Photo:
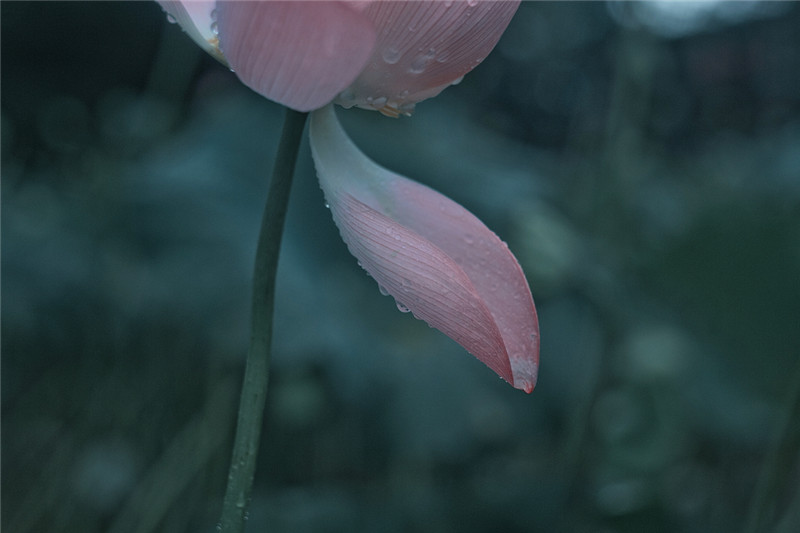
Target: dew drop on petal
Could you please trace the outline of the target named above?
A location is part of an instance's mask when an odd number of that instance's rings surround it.
[[[384,296],[388,296],[389,294],[388,290],[382,285],[380,284],[378,284],[379,292]]]
[[[382,53],[383,60],[388,64],[394,64],[398,62],[401,56],[400,51],[396,48],[389,46],[384,49]]]
[[[416,57],[410,66],[409,73],[416,74],[420,74],[425,71],[426,68],[430,62],[435,56],[435,52],[432,48],[429,51]]]
[[[355,104],[355,94],[352,88],[348,88],[341,92],[338,96],[338,103],[343,107],[347,109],[352,108]]]
[[[425,69],[426,63],[418,59],[413,62],[408,71],[413,74],[421,74]]]
[[[396,302],[396,305],[399,311],[405,313],[409,313],[410,311],[410,309],[408,307],[403,304],[399,302]]]
[[[212,34],[217,35],[219,34],[219,31],[218,24],[215,20],[214,22],[212,22],[210,27]]]
[[[176,24],[177,22],[177,21],[174,16],[168,13],[167,12],[166,18],[168,23],[172,24]]]

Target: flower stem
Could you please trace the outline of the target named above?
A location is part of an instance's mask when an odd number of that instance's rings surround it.
[[[286,109],[283,130],[279,145],[262,220],[255,260],[252,303],[251,336],[242,388],[232,457],[219,528],[222,533],[239,533],[243,531],[249,504],[261,433],[268,381],[268,373],[271,354],[275,284],[279,252],[293,174],[307,114]]]
[[[782,487],[791,487],[791,473],[796,470],[798,455],[796,451],[800,450],[800,362],[797,362],[790,384],[790,389],[784,405],[785,409],[778,431],[777,437],[767,457],[755,489],[744,530],[747,533],[758,533],[772,530],[779,511],[779,501],[788,501],[788,494],[781,498],[780,491]],[[787,531],[792,528],[789,524]]]

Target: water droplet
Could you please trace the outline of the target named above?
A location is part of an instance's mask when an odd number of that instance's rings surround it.
[[[343,108],[348,109],[354,107],[356,97],[354,92],[351,88],[347,88],[338,95],[338,102]]]
[[[216,8],[213,8],[210,13],[210,17],[212,21],[217,21],[218,19],[218,12]]]
[[[435,56],[435,52],[432,48],[424,54],[417,56],[411,64],[409,69],[409,73],[416,74],[420,74],[425,71],[426,68],[431,61]]]
[[[400,51],[396,48],[389,46],[384,49],[382,53],[383,60],[388,64],[396,64],[399,60],[401,56]]]
[[[408,71],[409,73],[414,74],[420,74],[425,71],[426,63],[418,59],[414,61]]]
[[[403,238],[399,232],[398,231],[398,230],[392,227],[387,227],[384,232],[386,235],[392,238],[397,241],[401,241]]]
[[[377,109],[379,109],[385,106],[387,102],[388,99],[385,97],[377,97],[379,98],[374,98],[374,99],[371,103],[371,105]]]
[[[383,285],[379,284],[378,283],[379,292],[384,296],[388,296],[389,294],[389,292]]]
[[[213,22],[212,22],[210,27],[211,31],[214,35],[219,35],[218,23],[215,21]]]
[[[464,77],[463,75],[459,77],[452,82],[451,81],[451,85],[457,85],[463,81]]]
[[[410,116],[413,111],[414,111],[415,107],[415,103],[413,102],[405,102],[398,107],[399,111],[406,115]]]
[[[330,209],[330,204],[326,201],[324,204],[324,205],[326,209]]]
[[[166,19],[167,17],[167,22],[171,24],[176,24],[177,22],[177,21],[174,16],[168,13],[167,12]]]
[[[410,309],[406,306],[403,304],[399,302],[396,302],[396,305],[399,311],[405,313],[411,312],[410,311]]]

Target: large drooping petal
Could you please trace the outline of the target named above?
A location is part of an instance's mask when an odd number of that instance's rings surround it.
[[[267,98],[299,111],[308,111],[325,105],[354,81],[372,54],[376,37],[372,22],[357,9],[344,2],[272,1],[254,2],[228,1],[217,3],[216,15],[221,49],[230,65],[245,84]]]
[[[371,56],[364,69],[352,85],[339,96],[336,102],[345,107],[356,106],[381,110],[385,115],[409,114],[416,103],[439,94],[444,88],[458,81],[481,62],[494,48],[518,8],[519,0],[505,1],[497,0],[439,1],[374,1],[361,4],[364,16],[373,23],[377,31],[377,41]]]
[[[407,308],[416,316],[451,337],[516,388],[530,392],[537,381],[539,340],[538,321],[531,293],[521,268],[505,243],[466,209],[434,190],[380,167],[357,149],[339,125],[331,105],[312,113],[310,129],[311,148],[320,182],[335,221],[350,251],[384,291],[392,295],[401,309]]]

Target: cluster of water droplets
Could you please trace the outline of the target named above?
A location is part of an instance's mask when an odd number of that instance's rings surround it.
[[[410,309],[405,305],[399,301],[395,300],[396,305],[398,310],[404,313],[409,313]],[[378,287],[381,295],[386,296],[391,296],[390,292],[382,284],[378,283]]]
[[[441,39],[437,46],[421,47],[414,51],[405,49],[394,42],[386,43],[380,50],[379,58],[386,65],[390,66],[398,65],[394,69],[399,69],[412,76],[420,76],[437,66],[452,61],[452,49],[447,47],[440,47]],[[389,116],[405,115],[410,116],[415,107],[416,101],[409,101],[409,91],[405,90],[395,94],[372,94],[368,96],[356,93],[353,88],[347,88],[338,95],[337,102],[345,108],[350,108],[356,106],[369,109],[377,110]],[[415,19],[408,22],[407,31],[413,33],[420,31],[425,24],[425,20]],[[467,7],[462,14],[465,18],[471,16],[480,0],[467,0]],[[463,79],[463,74],[452,81],[450,85],[458,85]],[[484,58],[475,58],[472,63],[472,68],[482,62]],[[447,0],[442,3],[445,8],[450,8],[455,2]],[[362,89],[355,89],[361,94]],[[388,30],[383,31],[388,34]]]
[[[415,102],[405,101],[409,94],[409,90],[404,90],[397,94],[392,96],[383,95],[362,97],[357,95],[352,88],[348,88],[338,94],[337,103],[347,109],[356,106],[380,111],[385,114],[392,116],[396,116],[402,114],[409,116],[413,111],[415,106]]]
[[[377,98],[370,96],[366,98],[366,103],[370,106],[376,109],[381,109],[387,104],[388,98],[384,96],[377,97]]]
[[[211,22],[210,29],[213,35],[217,36],[219,35],[218,20],[217,22],[218,15],[216,7],[210,13]]]

